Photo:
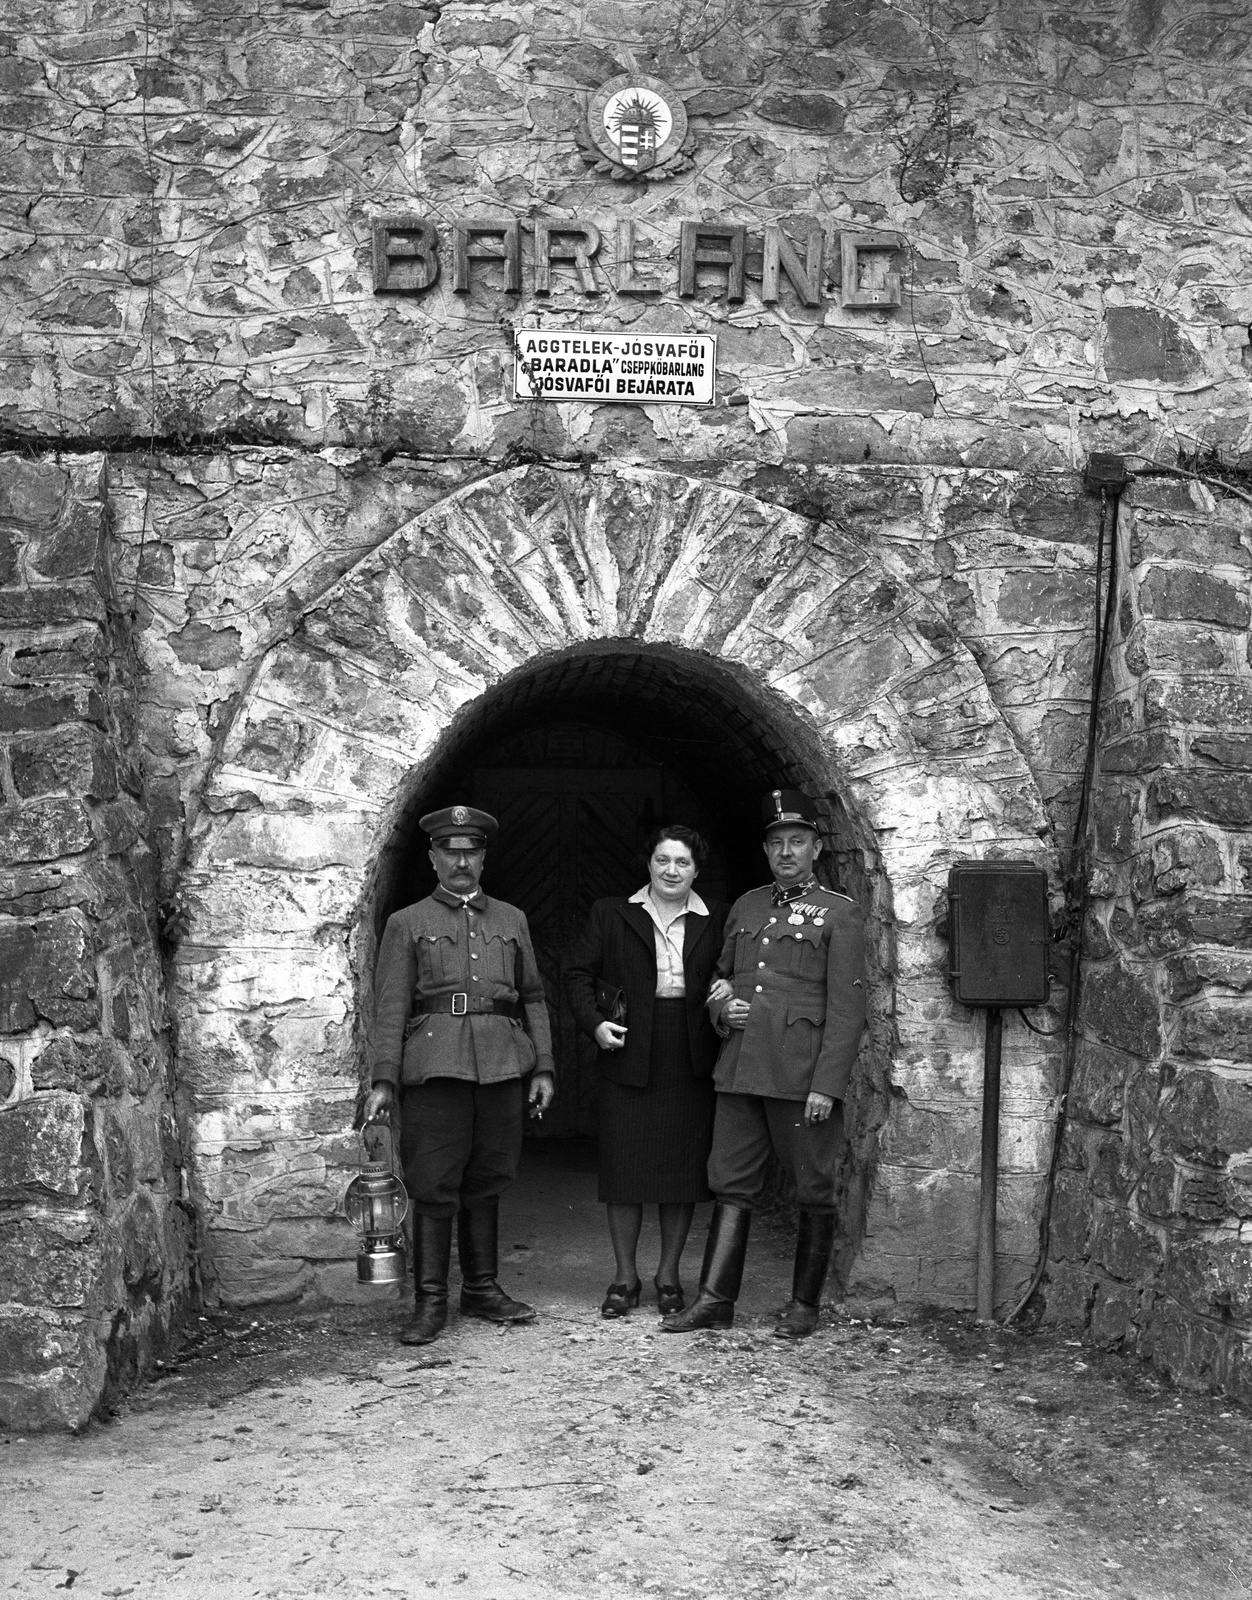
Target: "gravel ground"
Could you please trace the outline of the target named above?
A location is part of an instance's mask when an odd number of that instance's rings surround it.
[[[436,1345],[408,1351],[392,1338],[403,1307],[391,1298],[324,1311],[202,1318],[177,1363],[117,1414],[76,1437],[4,1437],[0,1591],[15,1595],[288,1597],[441,1594],[496,1600],[605,1594],[733,1600],[760,1595],[952,1597],[1238,1597],[1252,1594],[1252,1418],[1214,1397],[1176,1393],[1142,1366],[1050,1334],[1005,1333],[950,1315],[879,1326],[830,1314],[815,1338],[790,1345],[771,1338],[768,1310],[786,1288],[786,1239],[758,1228],[740,1319],[731,1331],[678,1338],[659,1334],[653,1306],[609,1324],[596,1314],[605,1275],[598,1213],[576,1173],[554,1175],[515,1210],[503,1280],[541,1308],[537,1324],[504,1330],[456,1317]]]

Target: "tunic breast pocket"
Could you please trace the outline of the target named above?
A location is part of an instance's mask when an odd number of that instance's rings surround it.
[[[797,928],[787,928],[787,942],[789,949],[789,963],[788,970],[793,976],[810,980],[821,980],[826,974],[826,953],[823,940],[824,930],[808,923]]]
[[[420,934],[416,940],[418,963],[418,987],[424,990],[456,985],[460,981],[462,962],[456,935],[443,933],[436,935]]]
[[[483,982],[514,989],[518,966],[519,943],[516,939],[502,935],[495,935],[483,941],[472,941],[471,950],[478,944],[480,959],[471,963],[475,970],[481,965],[484,970],[480,975]]]

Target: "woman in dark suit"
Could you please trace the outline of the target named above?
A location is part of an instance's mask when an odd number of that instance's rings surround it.
[[[599,1046],[599,1199],[605,1203],[617,1270],[600,1309],[604,1317],[619,1317],[639,1303],[641,1285],[635,1262],[644,1204],[658,1204],[662,1243],[655,1281],[659,1312],[683,1308],[679,1263],[697,1202],[708,1199],[706,1165],[711,1143],[714,1105],[711,1077],[720,1042],[704,1008],[729,909],[724,903],[706,904],[692,887],[708,852],[699,834],[683,825],[666,825],[655,832],[647,848],[649,883],[630,897],[597,900],[567,973],[567,990],[576,1023]],[[626,1009],[619,1022],[611,1016],[619,992]]]

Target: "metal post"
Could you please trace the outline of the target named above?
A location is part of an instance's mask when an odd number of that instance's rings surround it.
[[[984,1064],[976,1305],[976,1315],[979,1322],[994,1321],[999,1116],[1002,1030],[1002,1013],[997,1007],[987,1010]]]

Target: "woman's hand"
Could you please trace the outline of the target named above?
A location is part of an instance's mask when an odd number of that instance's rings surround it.
[[[733,986],[726,978],[716,978],[711,983],[706,1000],[706,1004],[720,1003],[730,999],[733,994]]]
[[[597,1044],[602,1050],[613,1051],[624,1048],[627,1029],[625,1025],[607,1021],[603,1021],[597,1027],[593,1036]]]

